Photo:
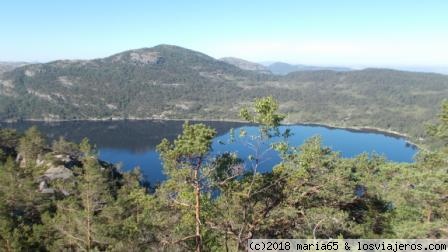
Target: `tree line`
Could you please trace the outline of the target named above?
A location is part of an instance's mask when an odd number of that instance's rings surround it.
[[[94,146],[86,139],[78,144],[60,139],[49,144],[43,135],[34,127],[22,134],[10,129],[1,129],[0,134],[0,246],[3,251],[244,251],[250,238],[448,238],[448,196],[447,147],[448,141],[448,101],[443,104],[438,123],[430,126],[428,132],[442,147],[434,151],[420,151],[413,163],[394,163],[376,155],[363,154],[353,158],[345,158],[323,145],[318,137],[313,137],[300,146],[289,146],[287,138],[295,132],[280,131],[279,126],[286,116],[278,112],[279,105],[273,97],[256,98],[253,106],[240,110],[240,118],[259,125],[259,132],[242,143],[253,152],[249,157],[241,157],[235,151],[212,156],[210,146],[217,131],[205,125],[185,123],[181,134],[173,141],[163,140],[157,147],[167,179],[154,189],[143,182],[140,170],[120,173],[115,166],[99,160]],[[275,150],[282,159],[270,172],[261,173],[257,170],[264,159],[265,148]],[[240,135],[248,134],[242,130],[238,135],[234,133],[229,141],[241,141]],[[279,141],[267,145],[270,138],[279,136]]]

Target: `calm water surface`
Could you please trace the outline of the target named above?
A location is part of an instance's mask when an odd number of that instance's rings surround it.
[[[98,147],[100,158],[109,162],[122,164],[123,170],[129,170],[137,166],[141,168],[147,180],[153,184],[165,179],[159,155],[155,151],[155,146],[164,138],[171,140],[175,139],[182,129],[183,122],[179,121],[112,121],[96,122],[79,121],[75,122],[62,122],[52,123],[36,122],[0,123],[0,127],[9,127],[23,131],[30,127],[35,125],[51,139],[63,136],[68,140],[79,142],[83,137],[87,137]],[[340,152],[343,157],[353,157],[364,152],[384,155],[387,159],[398,162],[412,162],[417,150],[414,146],[408,144],[404,139],[378,133],[353,131],[328,128],[319,126],[294,125],[281,127],[283,130],[287,128],[291,129],[293,136],[289,138],[289,143],[295,146],[301,145],[307,139],[313,136],[321,136],[324,145]],[[254,126],[230,122],[202,122],[217,129],[218,134],[213,143],[213,155],[230,151],[237,152],[240,157],[244,159],[255,153],[248,147],[247,142],[251,142],[250,135],[256,135],[258,128]],[[274,151],[265,153],[262,157],[263,161],[259,171],[268,171],[279,161],[279,157]],[[233,128],[236,141],[231,144],[229,130]],[[238,137],[241,130],[247,131],[247,136],[243,138]],[[258,148],[262,150],[269,145],[267,144]]]

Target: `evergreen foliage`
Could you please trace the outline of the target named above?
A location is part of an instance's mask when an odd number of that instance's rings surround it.
[[[289,146],[286,141],[275,142],[270,148],[278,151],[283,159],[270,172],[259,173],[256,166],[265,158],[257,149],[274,135],[288,136],[291,132],[279,132],[278,127],[283,117],[274,98],[268,97],[255,100],[253,109],[247,108],[241,112],[242,117],[261,124],[260,130],[247,145],[253,152],[250,157],[242,157],[235,153],[225,153],[215,157],[211,153],[211,142],[217,131],[202,124],[184,124],[183,131],[174,141],[163,140],[158,148],[167,178],[159,187],[151,189],[143,186],[144,182],[138,169],[125,173],[118,172],[114,166],[98,160],[95,149],[86,138],[78,145],[59,139],[50,148],[37,129],[30,129],[22,136],[11,130],[0,130],[0,148],[4,150],[0,165],[0,250],[8,251],[242,251],[246,249],[248,239],[255,238],[447,238],[448,207],[447,194],[448,190],[447,153],[445,147],[432,151],[423,149],[412,164],[393,163],[375,155],[362,154],[354,158],[342,158],[339,154],[324,146],[318,137],[311,138],[301,146]],[[69,168],[71,176],[48,179],[44,168],[53,166],[55,156],[66,155],[76,158],[75,166]],[[446,144],[445,132],[447,127],[448,103],[444,103],[438,122],[429,128],[436,140]],[[236,135],[234,141],[240,141]]]

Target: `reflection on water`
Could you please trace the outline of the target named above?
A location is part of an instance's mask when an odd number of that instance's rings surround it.
[[[36,126],[51,139],[56,139],[62,136],[68,140],[76,142],[80,142],[85,136],[100,149],[102,148],[115,149],[124,149],[129,150],[134,153],[141,153],[155,149],[155,146],[160,143],[163,138],[173,140],[181,132],[183,121],[139,120],[141,121],[81,121],[59,122],[34,122],[0,123],[0,128],[8,127],[17,129],[20,131],[24,131],[32,126]],[[219,134],[223,134],[228,132],[232,128],[240,127],[245,124],[230,122],[208,122],[202,122],[216,129]]]
[[[111,121],[91,122],[87,121],[57,122],[48,123],[38,122],[0,123],[0,127],[9,127],[23,131],[30,127],[35,125],[52,140],[62,136],[71,141],[80,142],[82,138],[87,137],[96,145],[99,151],[100,158],[106,161],[114,163],[122,163],[123,169],[128,170],[137,166],[141,168],[147,179],[153,184],[165,179],[159,157],[154,148],[164,137],[173,140],[181,132],[183,121],[156,121]],[[290,144],[296,146],[300,145],[307,139],[316,135],[322,136],[323,144],[339,152],[345,157],[353,157],[364,152],[381,154],[390,160],[400,162],[411,162],[417,150],[414,146],[408,144],[404,139],[372,132],[361,132],[336,129],[313,125],[282,126],[281,129],[290,128],[294,134],[289,140]],[[213,155],[231,151],[237,152],[241,158],[246,159],[248,155],[253,154],[244,143],[250,141],[248,137],[238,140],[234,143],[229,143],[229,130],[234,127],[236,137],[242,128],[250,135],[257,134],[257,127],[233,122],[209,122],[204,123],[216,129],[219,134],[213,144]],[[280,161],[277,153],[269,152],[263,157],[264,162],[259,171],[267,171]],[[246,169],[250,164],[246,160]]]

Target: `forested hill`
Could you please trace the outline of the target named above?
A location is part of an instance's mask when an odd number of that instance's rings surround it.
[[[335,67],[337,66],[331,67],[320,66],[298,65],[294,65],[282,62],[277,62],[270,64],[267,66],[268,70],[274,74],[283,75],[284,75],[288,74],[292,72],[303,71],[313,71],[328,70],[340,72],[350,71],[354,69],[352,69],[345,67]]]
[[[436,74],[395,71],[383,69],[370,69],[346,72],[325,71],[297,72],[282,76],[260,74],[254,71],[248,71],[198,52],[171,45],[161,45],[155,47],[128,51],[100,59],[80,61],[57,61],[44,64],[26,65],[0,75],[0,119],[50,119],[54,120],[69,119],[116,118],[182,118],[233,119],[242,105],[252,101],[254,97],[273,95],[280,101],[282,111],[288,113],[288,122],[308,122],[357,127],[369,126],[402,132],[417,137],[424,133],[424,123],[436,116],[441,101],[448,96],[448,76]]]
[[[18,67],[19,67],[26,65],[31,63],[23,62],[4,62],[0,61],[0,75],[4,72],[10,71]]]
[[[128,51],[105,58],[86,61],[57,61],[44,64],[37,64],[25,66],[3,74],[0,92],[2,96],[0,107],[0,114],[2,119],[19,117],[24,118],[81,119],[111,117],[165,117],[185,115],[189,116],[194,112],[200,112],[199,108],[213,104],[222,107],[218,101],[232,99],[237,93],[236,86],[239,81],[248,82],[249,78],[255,79],[256,74],[242,70],[234,66],[200,53],[174,46],[161,45],[151,48]]]
[[[221,58],[220,60],[238,67],[244,70],[248,70],[253,71],[260,73],[268,74],[272,74],[272,72],[267,67],[257,63],[252,62],[237,58],[231,57],[224,57],[226,58]]]

